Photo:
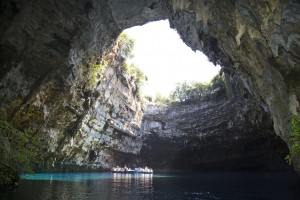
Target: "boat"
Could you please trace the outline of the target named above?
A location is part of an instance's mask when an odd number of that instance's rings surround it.
[[[139,174],[153,174],[153,170],[149,168],[145,167],[146,168],[135,168],[135,172]]]
[[[112,173],[128,174],[134,174],[137,172],[134,170],[111,170]]]
[[[126,167],[122,168],[121,168],[117,166],[118,167],[113,167],[111,170],[112,173],[128,174],[153,174],[153,170],[149,168],[145,167],[146,168],[135,168],[134,170]]]

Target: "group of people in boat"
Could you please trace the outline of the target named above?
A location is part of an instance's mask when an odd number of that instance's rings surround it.
[[[129,168],[125,166],[126,167],[122,167],[116,166],[118,167],[114,167],[110,170],[113,172],[122,172],[126,173],[126,172],[130,173],[128,172],[141,173],[153,173],[153,170],[152,169],[147,167],[147,166],[144,168],[139,167],[137,168],[131,169],[133,168]]]

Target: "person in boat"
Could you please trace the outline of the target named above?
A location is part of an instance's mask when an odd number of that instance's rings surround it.
[[[117,167],[113,167],[112,170],[113,171],[124,171],[122,167],[121,169],[118,165]]]

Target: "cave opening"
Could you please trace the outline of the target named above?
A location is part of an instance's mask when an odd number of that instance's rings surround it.
[[[125,33],[134,40],[133,57],[127,61],[131,64],[137,65],[144,73],[147,77],[147,81],[143,88],[143,95],[150,96],[154,99],[155,96],[160,94],[165,97],[169,97],[170,93],[175,89],[177,83],[187,82],[188,83],[197,81],[202,83],[212,81],[210,80],[220,72],[220,65],[214,66],[202,52],[198,51],[194,51],[183,42],[175,29],[171,29],[168,20],[161,20],[148,23],[144,25],[132,27],[123,31]]]
[[[269,198],[293,199],[294,195],[300,197],[298,179],[292,183],[295,190],[290,193],[285,173],[282,178],[278,171],[287,171],[293,181],[296,175],[284,160],[285,156],[299,175],[299,154],[293,153],[293,146],[299,147],[299,141],[290,137],[292,116],[299,116],[299,24],[299,4],[297,0],[252,2],[239,0],[229,1],[144,0],[70,1],[33,0],[29,2],[4,0],[0,3],[1,38],[0,45],[0,108],[1,112],[0,157],[0,186],[3,177],[10,183],[17,181],[20,173],[35,167],[39,172],[94,171],[100,172],[100,177],[92,173],[90,177],[80,176],[86,180],[92,178],[95,190],[89,187],[75,187],[70,180],[68,188],[72,189],[51,191],[54,200],[60,197],[89,196],[85,191],[97,191],[92,195],[116,199],[125,198],[124,194],[135,195],[136,185],[145,185],[145,179],[131,179],[129,174],[117,176],[105,171],[114,166],[150,166],[158,173],[148,178],[146,190],[137,195],[136,199],[155,199],[163,194],[168,199],[176,186],[171,178],[158,184],[159,170],[195,170],[204,174],[201,178],[183,176],[177,183],[183,183],[184,194],[190,194],[191,198],[203,198],[199,195],[211,193],[213,197],[248,198],[249,191],[259,198],[266,193]],[[223,95],[201,101],[189,101],[184,97],[174,97],[180,103],[155,106],[151,104],[149,109],[142,103],[138,93],[137,81],[127,72],[131,71],[138,77],[139,70],[128,69],[121,58],[113,58],[117,54],[109,52],[120,32],[126,28],[161,19],[168,19],[172,28],[176,29],[185,44],[195,51],[200,50],[215,64],[220,64],[226,81]],[[45,191],[44,187],[34,188],[22,180],[20,199],[47,198],[48,190],[41,196],[40,191]],[[155,71],[164,78],[175,78],[170,73],[178,65],[185,70],[176,72],[181,75],[186,71],[192,71],[185,66],[190,60],[174,56],[168,60],[178,60],[167,72]],[[253,173],[230,174],[220,184],[220,176],[215,173],[205,175],[205,170],[226,171],[253,170],[257,179],[253,182]],[[99,181],[107,175],[111,179],[102,191],[110,193],[99,194]],[[212,182],[208,181],[209,189],[201,190],[202,185],[197,184],[206,178],[216,177]],[[53,183],[52,176],[46,179],[59,188],[59,182]],[[53,180],[65,180],[65,174],[60,175]],[[166,80],[159,85],[159,89],[171,82]],[[167,53],[158,47],[156,51],[162,55]],[[157,61],[152,52],[148,53],[153,61]],[[176,193],[178,200],[187,198]],[[39,154],[39,147],[43,148],[44,155]],[[261,171],[267,172],[266,176],[261,177]],[[41,160],[36,166],[28,166]],[[233,176],[234,184],[228,184]],[[36,182],[36,186],[42,186],[41,182]],[[131,194],[128,188],[135,188]],[[275,178],[270,179],[270,171]],[[42,177],[32,175],[33,179]],[[154,63],[148,68],[154,68]]]
[[[136,47],[133,51],[133,57],[125,61],[132,65],[138,65],[148,78],[148,84],[144,89],[144,97],[152,102],[145,107],[143,119],[140,124],[141,128],[137,135],[144,137],[145,142],[139,152],[140,160],[138,164],[152,166],[156,169],[168,170],[172,169],[185,170],[189,169],[198,170],[226,170],[269,169],[271,163],[276,168],[285,168],[286,164],[283,159],[287,153],[287,147],[281,139],[276,137],[272,128],[272,122],[262,108],[256,103],[242,83],[232,78],[225,72],[220,73],[221,67],[210,62],[206,56],[199,51],[195,52],[182,41],[176,30],[171,29],[168,20],[162,20],[148,23],[142,26],[132,27],[123,31],[135,40]],[[191,85],[181,83],[181,88],[176,87],[176,83],[190,81],[213,82],[216,75],[223,76],[222,83],[218,82],[217,87],[213,87],[208,84],[209,92],[201,89],[199,96],[195,99]],[[186,93],[182,96],[178,95],[175,101],[170,100],[174,90],[182,89],[181,93]],[[135,161],[125,161],[121,164],[127,163],[130,167],[137,165]],[[212,38],[209,43],[216,48],[218,42]],[[158,101],[158,93],[162,94],[162,101]],[[273,149],[275,143],[279,147],[278,151]],[[170,128],[171,124],[175,124],[176,128]],[[201,88],[206,86],[200,84]],[[243,117],[237,119],[238,115]],[[194,98],[186,97],[190,95]]]

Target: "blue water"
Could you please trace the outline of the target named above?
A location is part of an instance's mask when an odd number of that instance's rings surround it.
[[[96,200],[100,199],[125,200],[134,199],[132,200],[153,199],[204,199],[236,199],[240,200],[273,199],[287,200],[291,199],[300,200],[300,186],[299,179],[293,174],[289,172],[272,172],[268,173],[248,172],[227,172],[179,173],[164,173],[151,175],[133,174],[115,174],[107,173],[57,173],[47,174],[25,175],[22,178],[17,189],[8,195],[0,195],[0,199],[8,198],[18,200],[58,200],[81,199]]]

